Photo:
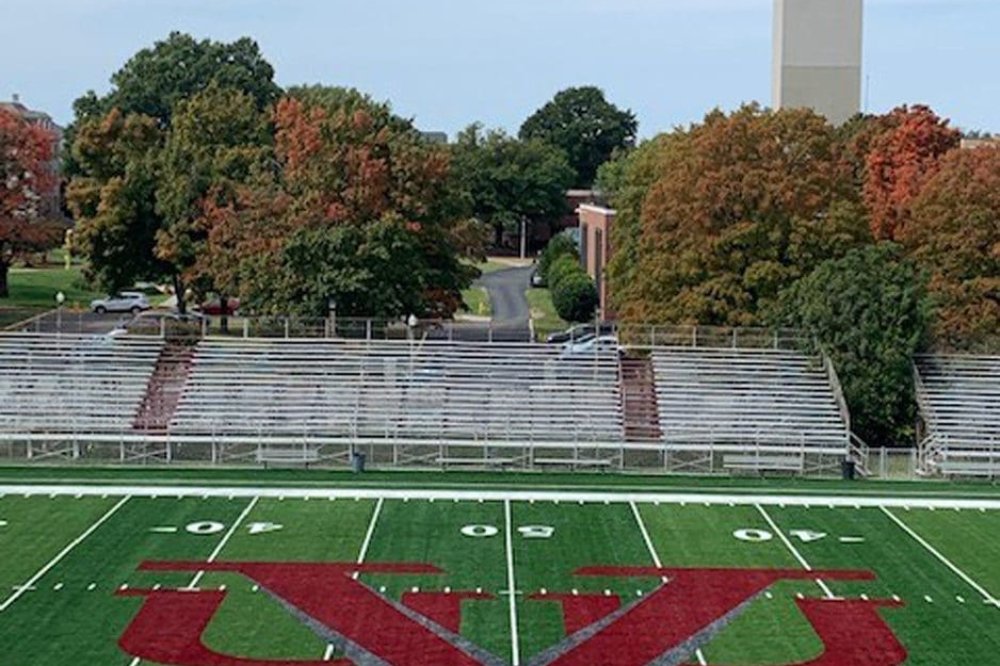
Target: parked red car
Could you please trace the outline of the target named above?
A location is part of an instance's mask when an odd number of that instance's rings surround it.
[[[217,298],[201,304],[198,308],[202,314],[213,316],[219,316],[223,314],[222,309],[222,301]],[[236,313],[240,307],[240,300],[236,298],[231,298],[227,300],[228,306],[226,314],[231,315]]]

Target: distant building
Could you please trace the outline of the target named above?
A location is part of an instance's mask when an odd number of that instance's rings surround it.
[[[425,141],[433,145],[447,145],[449,142],[448,134],[444,132],[434,131],[421,131],[420,134]]]
[[[861,75],[863,40],[863,0],[775,0],[774,11],[773,72],[773,105],[774,109],[791,108],[810,108],[823,115],[834,124],[842,124],[861,110]]]
[[[62,217],[61,200],[61,184],[58,176],[61,169],[61,157],[64,135],[64,130],[46,113],[28,108],[20,100],[19,95],[14,94],[10,102],[0,101],[0,109],[15,114],[30,124],[39,126],[51,132],[53,139],[53,159],[50,165],[51,172],[57,176],[54,188],[51,192],[42,194],[42,215],[46,217]]]
[[[616,216],[616,210],[593,204],[582,204],[577,209],[580,234],[580,250],[581,260],[586,271],[594,279],[599,297],[599,315],[602,320],[614,319],[614,315],[609,306],[609,292],[606,277],[606,267],[611,258],[613,250],[610,239],[611,229]]]
[[[984,138],[963,138],[961,142],[961,148],[964,149],[989,148],[1000,148],[1000,137],[988,137]]]

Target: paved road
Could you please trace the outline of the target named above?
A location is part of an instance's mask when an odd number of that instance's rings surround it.
[[[477,283],[488,290],[492,308],[492,323],[495,340],[527,341],[530,337],[530,309],[524,292],[530,287],[530,277],[534,267],[530,266],[508,268],[484,275]]]

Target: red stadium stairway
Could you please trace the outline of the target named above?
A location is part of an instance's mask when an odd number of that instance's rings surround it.
[[[659,442],[662,434],[660,426],[653,365],[650,358],[623,357],[620,361],[620,374],[621,394],[625,439],[629,442]]]
[[[150,378],[146,391],[133,423],[134,430],[152,433],[165,434],[178,404],[189,375],[194,355],[194,346],[187,340],[170,340],[162,348],[153,373]]]

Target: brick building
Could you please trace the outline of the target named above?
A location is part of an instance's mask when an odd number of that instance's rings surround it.
[[[611,258],[613,250],[610,239],[611,229],[616,216],[616,211],[596,204],[586,203],[578,206],[577,211],[580,233],[580,254],[585,270],[594,279],[599,297],[599,314],[602,320],[612,320],[615,316],[609,305],[609,291],[606,276],[606,267]]]
[[[41,127],[51,132],[53,139],[53,159],[50,165],[51,172],[57,175],[52,191],[41,194],[42,203],[41,208],[41,213],[44,217],[55,218],[62,218],[61,179],[57,177],[61,169],[61,154],[63,145],[64,131],[49,115],[43,112],[31,109],[24,105],[17,94],[13,94],[11,102],[0,101],[0,109],[14,114],[21,118],[27,123]]]

